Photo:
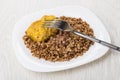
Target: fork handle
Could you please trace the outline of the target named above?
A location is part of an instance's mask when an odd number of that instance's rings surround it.
[[[99,43],[110,48],[115,50],[120,51],[120,47],[114,45],[104,41],[98,39],[84,34],[80,32],[74,31],[75,30],[71,31],[75,34],[76,34],[84,38],[91,40],[91,41]]]

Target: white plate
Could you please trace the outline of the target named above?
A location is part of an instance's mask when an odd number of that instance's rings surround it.
[[[90,48],[84,55],[72,60],[64,62],[57,62],[53,63],[48,61],[46,61],[42,59],[38,59],[32,56],[31,55],[30,51],[27,49],[23,42],[22,38],[25,32],[25,31],[31,23],[35,21],[40,19],[43,15],[50,15],[52,14],[56,16],[64,16],[62,15],[81,18],[89,23],[91,27],[94,31],[96,38],[106,41],[110,43],[110,38],[108,33],[101,21],[96,17],[96,15],[89,10],[83,7],[77,6],[67,6],[65,7],[60,7],[52,9],[45,10],[35,13],[31,14],[27,16],[26,16],[18,22],[17,23],[13,31],[13,46],[17,57],[20,63],[26,68],[33,71],[40,72],[50,72],[63,70],[68,69],[82,65],[95,60],[99,58],[105,54],[108,50],[109,48],[103,46],[97,43],[96,43],[92,46]]]

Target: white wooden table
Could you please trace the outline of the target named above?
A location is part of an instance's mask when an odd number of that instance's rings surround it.
[[[28,14],[44,9],[49,8],[53,8],[58,6],[71,5],[80,5],[88,8],[92,10],[101,20],[106,26],[107,29],[110,34],[112,41],[112,43],[120,46],[120,0],[0,0],[0,80],[120,80],[120,52],[115,51],[111,50],[104,56],[101,58],[95,61],[85,65],[72,69],[58,72],[46,73],[38,73],[30,71],[26,69],[18,62],[16,58],[13,50],[11,41],[12,31],[14,27],[14,25],[19,19]]]

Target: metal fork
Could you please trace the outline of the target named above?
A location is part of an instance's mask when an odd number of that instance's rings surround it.
[[[52,21],[44,21],[46,22],[42,25],[44,26],[52,28],[56,28],[61,30],[64,31],[69,31],[84,38],[91,40],[91,41],[99,43],[110,48],[115,50],[120,51],[120,47],[117,46],[109,43],[96,38],[86,35],[80,32],[75,31],[70,25],[70,24],[65,21],[61,20],[56,20]]]

